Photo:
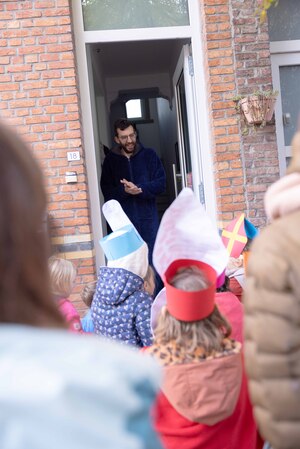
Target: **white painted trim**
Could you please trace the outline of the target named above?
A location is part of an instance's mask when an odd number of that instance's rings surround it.
[[[284,142],[284,134],[282,116],[282,102],[280,84],[280,79],[278,59],[278,55],[272,55],[271,58],[272,80],[274,90],[278,90],[279,94],[275,106],[276,133],[277,140],[278,156],[279,164],[280,176],[284,176],[286,169],[286,158],[284,148],[285,147]]]
[[[188,59],[190,55],[190,46],[188,45],[183,46],[184,52],[184,74],[186,97],[187,108],[187,112],[189,127],[189,136],[192,166],[193,188],[199,198],[199,187],[202,180],[202,172],[200,164],[199,166],[198,148],[201,148],[199,137],[197,132],[198,126],[196,114],[196,110],[195,103],[196,102],[195,91],[194,74],[191,76],[189,72],[189,64]]]
[[[184,149],[184,137],[182,131],[182,119],[181,114],[180,99],[178,93],[177,86],[179,82],[184,66],[184,46],[180,53],[172,79],[172,83],[174,92],[176,108],[177,122],[178,144],[179,148],[180,174],[176,173],[177,177],[181,175],[182,181],[182,187],[186,187],[186,167]],[[174,188],[176,192],[177,186],[177,179],[178,178],[174,177]],[[189,125],[188,133],[190,134],[190,127]]]
[[[286,146],[285,149],[286,151],[285,156],[288,157],[292,157],[292,147],[290,146]]]
[[[275,62],[278,67],[287,66],[299,65],[300,61],[300,50],[299,52],[282,54],[276,54],[272,55],[272,61],[276,61]]]
[[[191,36],[191,30],[190,26],[183,26],[181,27],[165,27],[147,28],[143,28],[119,30],[105,30],[89,31],[85,31],[84,34],[85,43],[111,42],[140,41],[150,40],[173,39],[186,38]]]
[[[194,111],[196,125],[197,141],[198,145],[196,149],[199,161],[198,165],[201,171],[199,176],[203,179],[204,186],[206,210],[211,219],[216,223],[216,193],[212,159],[212,153],[209,117],[207,91],[207,84],[205,75],[203,50],[201,37],[202,35],[202,24],[200,20],[199,2],[194,0],[189,0],[189,14],[192,33],[191,40],[191,44],[194,67],[194,84],[195,92],[194,97],[195,113]]]
[[[291,40],[289,41],[282,41],[270,42],[270,50],[271,54],[286,53],[296,52],[300,52],[300,40]]]
[[[93,237],[95,248],[96,263],[97,268],[105,263],[104,255],[98,242],[103,236],[99,185],[97,174],[92,117],[92,113],[90,97],[91,93],[89,83],[86,49],[84,39],[83,20],[82,16],[81,3],[76,0],[72,0],[73,22],[75,31],[74,35],[76,50],[76,57],[79,79],[80,97],[83,127],[82,126],[84,140],[85,158],[89,191]]]

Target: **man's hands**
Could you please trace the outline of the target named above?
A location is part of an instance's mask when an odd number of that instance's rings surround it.
[[[136,195],[142,193],[142,189],[138,187],[133,183],[129,181],[125,180],[127,179],[123,179],[119,181],[124,185],[124,189],[126,193],[133,195]]]

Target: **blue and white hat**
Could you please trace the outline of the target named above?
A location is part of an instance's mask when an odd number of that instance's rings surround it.
[[[107,267],[121,268],[125,269],[143,278],[146,276],[148,265],[148,247],[126,215],[121,206],[116,200],[110,200],[103,205],[102,211],[113,232],[110,234],[102,238],[99,242],[107,259]]]

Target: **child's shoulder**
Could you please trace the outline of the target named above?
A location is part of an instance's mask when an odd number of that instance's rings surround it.
[[[68,298],[61,298],[59,302],[59,307],[62,312],[65,313],[71,314],[78,315],[78,313],[75,307],[72,303]]]
[[[137,289],[132,295],[135,299],[137,301],[137,305],[142,307],[146,304],[147,305],[152,306],[153,301],[153,297],[143,289]]]

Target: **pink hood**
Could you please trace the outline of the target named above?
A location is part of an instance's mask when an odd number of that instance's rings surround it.
[[[164,367],[164,377],[162,389],[163,392],[173,407],[182,415],[190,421],[197,422],[208,425],[213,425],[230,416],[233,412],[237,403],[240,391],[242,378],[242,365],[241,354],[238,353],[196,363],[177,365],[173,365]]]

